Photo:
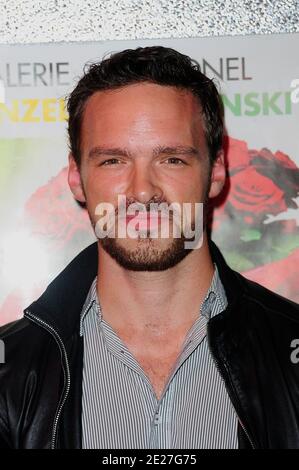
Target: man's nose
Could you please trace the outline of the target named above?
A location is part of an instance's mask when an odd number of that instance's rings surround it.
[[[157,200],[162,199],[163,193],[162,189],[159,184],[157,176],[153,170],[147,166],[141,166],[135,167],[133,172],[131,176],[130,184],[127,193],[127,198],[130,199],[131,198],[138,202],[145,204],[153,199]]]

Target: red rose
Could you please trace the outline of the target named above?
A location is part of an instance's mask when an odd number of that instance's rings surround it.
[[[255,168],[251,166],[247,166],[243,171],[239,171],[231,176],[230,181],[229,203],[237,210],[254,214],[276,213],[284,211],[287,207],[284,200],[284,193],[274,184],[272,180],[257,172]]]
[[[63,168],[60,172],[45,185],[39,188],[30,198],[25,205],[26,223],[30,228],[33,233],[43,236],[54,243],[55,247],[62,246],[70,241],[74,235],[80,231],[87,232],[91,232],[91,227],[87,211],[79,206],[74,199],[68,186],[67,179],[67,168]]]
[[[274,154],[267,149],[264,148],[259,151],[253,150],[249,151],[250,164],[256,168],[258,172],[270,178],[283,192],[288,207],[295,207],[292,198],[296,196],[299,191],[299,169],[296,165],[287,155],[280,151],[278,151]]]
[[[259,151],[255,150],[249,150],[249,157],[250,161],[254,163],[256,167],[257,166],[261,167],[262,163],[269,162],[278,165],[287,169],[298,170],[296,164],[290,159],[288,155],[280,151],[278,151],[274,154],[266,148],[264,148]]]
[[[266,148],[259,150],[249,150],[246,142],[227,136],[224,141],[224,147],[227,152],[226,158],[229,176],[225,186],[225,197],[221,196],[212,201],[212,205],[215,207],[214,212],[213,228],[221,231],[221,226],[227,219],[227,215],[231,218],[241,215],[245,223],[251,225],[260,225],[268,213],[275,214],[286,211],[288,207],[294,207],[294,199],[299,191],[299,170],[295,163],[284,152],[278,151],[274,154]],[[283,230],[287,228],[287,224],[291,225],[292,221],[281,221],[280,226]]]

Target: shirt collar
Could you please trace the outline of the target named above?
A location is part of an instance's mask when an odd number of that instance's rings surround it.
[[[208,320],[212,317],[225,310],[227,304],[227,300],[224,288],[219,275],[218,269],[216,264],[214,262],[214,268],[215,268],[213,277],[210,286],[203,302],[200,309],[200,313]],[[212,308],[216,301],[217,303],[218,309]]]
[[[101,317],[101,311],[99,307],[99,305],[97,293],[97,275],[92,283],[89,291],[82,309],[80,317],[80,336],[83,336],[84,321],[92,306],[95,304]]]
[[[227,305],[227,300],[224,288],[221,281],[216,264],[214,263],[215,268],[212,280],[209,288],[204,300],[201,305],[200,310],[200,314],[204,316],[208,320],[225,309]],[[92,306],[96,307],[100,320],[102,319],[102,314],[98,298],[97,291],[97,276],[92,283],[84,304],[81,312],[80,321],[80,336],[83,336],[84,321]],[[215,309],[211,309],[217,300],[219,308]]]

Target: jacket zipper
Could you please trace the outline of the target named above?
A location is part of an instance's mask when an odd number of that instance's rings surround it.
[[[51,449],[55,449],[56,445],[57,433],[59,419],[64,405],[66,401],[70,388],[70,371],[67,354],[64,344],[60,336],[56,330],[50,325],[33,314],[28,310],[25,311],[25,316],[32,320],[34,322],[38,324],[49,332],[55,340],[58,345],[61,355],[63,359],[62,363],[64,376],[64,386],[58,406],[56,412],[53,425],[52,434],[51,445]]]
[[[239,415],[233,402],[233,400],[231,400],[232,404],[239,422],[248,440],[253,450],[255,447],[250,437],[248,432],[245,427]],[[211,350],[212,357],[214,360],[215,365],[224,383],[226,388],[227,388],[226,384],[221,371],[219,364],[219,362],[215,356],[213,352],[211,346],[210,348],[210,352]]]

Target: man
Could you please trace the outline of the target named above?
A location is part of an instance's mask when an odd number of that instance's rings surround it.
[[[203,75],[193,60],[171,49],[160,47],[148,47],[120,52],[91,67],[77,85],[68,101],[70,146],[69,167],[69,185],[76,199],[85,205],[98,238],[97,243],[83,251],[49,286],[42,296],[26,309],[23,319],[3,327],[0,333],[6,347],[6,362],[0,368],[0,447],[25,448],[143,448],[148,449],[215,448],[299,448],[299,367],[291,361],[291,342],[299,336],[299,309],[297,305],[244,278],[227,266],[217,247],[209,240],[205,224],[207,200],[218,195],[223,187],[226,175],[222,145],[223,133],[223,115],[220,97],[212,81]],[[181,226],[183,212],[166,213],[165,208],[175,203],[180,208],[186,203],[192,208]],[[125,211],[135,204],[147,212],[140,213],[139,223],[132,229],[132,212]],[[130,236],[121,236],[112,229],[130,227]],[[162,222],[172,224],[168,236],[162,237]],[[112,207],[104,224],[102,207]],[[157,212],[151,204],[164,204],[164,212]],[[203,221],[197,210],[198,204],[204,204]],[[118,206],[119,195],[125,196],[125,206]],[[188,221],[194,231],[184,232]],[[200,219],[204,231],[198,236]],[[185,245],[196,239],[191,249]]]

